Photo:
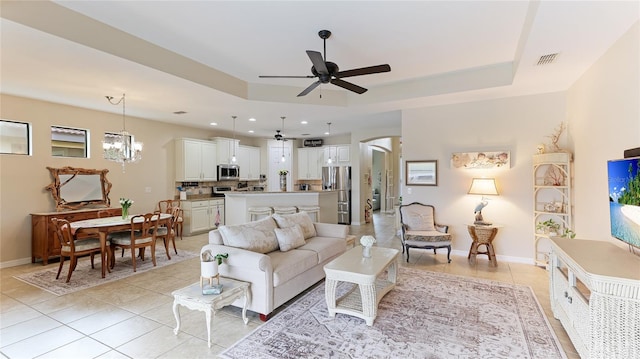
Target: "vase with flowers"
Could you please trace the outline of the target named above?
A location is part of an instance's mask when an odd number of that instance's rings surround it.
[[[134,202],[133,200],[126,198],[120,198],[119,202],[121,206],[122,210],[122,219],[127,219],[128,217],[128,212],[129,208]]]
[[[373,245],[376,241],[375,237],[368,235],[366,235],[361,237],[360,242],[363,248],[363,250],[362,254],[364,258],[370,258],[371,256],[371,249]]]

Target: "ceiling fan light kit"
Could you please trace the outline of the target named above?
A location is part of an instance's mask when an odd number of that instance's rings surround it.
[[[321,84],[325,84],[330,83],[356,93],[361,94],[366,93],[367,89],[347,81],[342,80],[342,78],[388,72],[391,70],[390,66],[387,64],[358,68],[344,71],[340,71],[338,66],[335,62],[326,61],[326,39],[331,36],[330,30],[320,30],[318,34],[321,39],[323,39],[324,51],[322,55],[319,51],[307,50],[306,52],[312,63],[311,72],[313,76],[309,75],[305,76],[270,76],[262,75],[258,78],[319,78],[296,96],[305,96]]]

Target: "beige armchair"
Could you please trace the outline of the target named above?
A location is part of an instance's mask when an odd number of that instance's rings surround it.
[[[447,248],[447,259],[450,264],[451,260],[450,258],[451,248],[451,234],[448,234],[448,225],[441,225],[436,223],[434,214],[435,210],[432,205],[426,205],[418,202],[414,202],[406,205],[401,205],[399,208],[402,234],[401,238],[403,249],[403,254],[406,250],[407,262],[409,261],[409,248],[432,249],[436,255],[436,249]]]

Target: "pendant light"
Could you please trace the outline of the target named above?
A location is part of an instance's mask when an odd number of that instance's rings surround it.
[[[233,152],[231,160],[232,163],[236,163],[237,160],[236,157],[235,149],[236,151],[235,140],[235,128],[236,120],[237,116],[233,115],[235,116],[232,116],[233,122],[233,140],[231,144],[231,145],[233,148]]]
[[[284,144],[285,140],[284,135],[284,121],[286,117],[282,116],[281,118],[282,120],[281,131],[282,137],[283,135],[282,142],[282,156],[281,161],[283,164],[286,160],[285,155],[285,149]]]
[[[138,161],[142,158],[142,153],[143,143],[134,141],[134,136],[126,131],[125,118],[125,94],[123,93],[122,97],[116,102],[113,101],[114,97],[110,96],[105,96],[111,105],[118,105],[122,102],[122,118],[123,124],[122,131],[114,135],[107,136],[113,140],[103,141],[103,157],[108,160],[121,163],[123,172],[125,172],[125,163],[134,163]]]
[[[325,132],[325,135],[330,135],[330,130],[331,122],[327,122],[328,128],[327,132]],[[329,158],[327,159],[327,163],[330,164],[332,163],[332,159],[330,155],[330,150],[329,153]]]
[[[330,130],[331,122],[327,122],[328,128],[328,129],[324,134],[326,135],[330,135]]]

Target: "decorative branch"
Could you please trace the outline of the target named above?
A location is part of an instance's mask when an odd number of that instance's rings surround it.
[[[566,128],[566,123],[562,122],[554,129],[554,133],[552,135],[548,136],[551,140],[551,144],[552,152],[563,152],[563,150],[558,144],[559,141],[562,134]]]

